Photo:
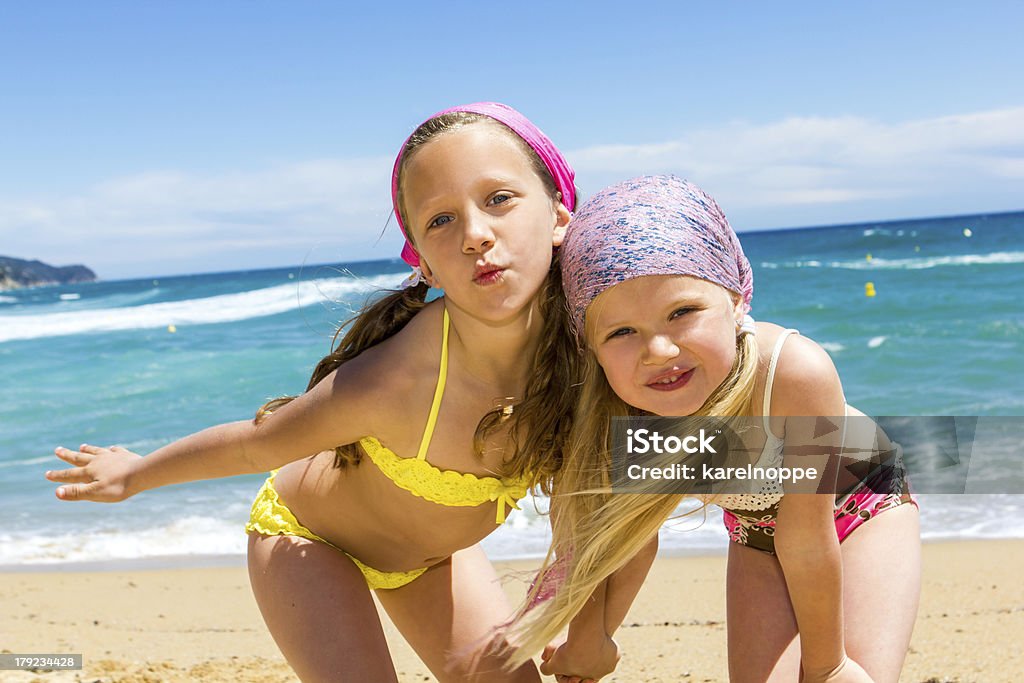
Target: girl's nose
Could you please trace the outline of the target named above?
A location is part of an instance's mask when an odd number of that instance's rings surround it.
[[[679,355],[680,349],[670,336],[663,334],[656,334],[649,339],[645,347],[643,360],[645,364],[654,365],[659,365],[663,364]]]
[[[481,212],[472,212],[466,219],[464,223],[463,242],[463,253],[483,252],[491,248],[495,241],[495,235],[487,215]]]

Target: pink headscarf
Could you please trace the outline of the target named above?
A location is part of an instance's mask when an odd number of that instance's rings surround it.
[[[431,116],[428,121],[444,114],[455,112],[463,112],[479,114],[495,120],[509,128],[528,144],[538,155],[548,170],[562,196],[561,201],[571,212],[575,205],[574,172],[564,157],[546,135],[523,115],[509,106],[494,102],[479,102],[446,109]],[[398,205],[398,193],[399,171],[402,159],[402,154],[408,141],[408,137],[400,149],[394,165],[392,177],[392,197],[394,212],[398,224],[406,238],[401,254],[402,260],[414,267],[419,266],[419,256],[408,238],[408,232],[402,221]]]
[[[648,275],[689,275],[715,283],[741,296],[745,313],[749,308],[753,293],[752,270],[735,233],[715,200],[691,183],[674,176],[647,176],[633,179],[605,188],[586,201],[577,211],[569,225],[560,252],[564,289],[571,318],[578,335],[583,338],[585,310],[600,293],[621,282]]]

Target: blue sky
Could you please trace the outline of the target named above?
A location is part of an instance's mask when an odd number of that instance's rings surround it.
[[[675,172],[713,193],[739,231],[1024,208],[1024,46],[1018,35],[1024,19],[1022,3],[900,2],[749,4],[702,3],[446,3],[439,10],[420,3],[377,3],[369,9],[336,2],[90,2],[0,3],[0,254],[64,264],[85,262],[106,279],[390,257],[401,243],[394,225],[377,241],[390,209],[387,175],[396,149],[413,127],[440,107],[483,99],[507,101],[538,123],[571,159],[584,196],[611,182],[644,173]]]

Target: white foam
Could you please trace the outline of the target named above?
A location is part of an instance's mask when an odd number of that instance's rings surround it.
[[[55,467],[59,467],[63,465],[54,455],[47,455],[28,459],[5,462],[0,462],[0,468],[23,466],[27,466],[46,463],[50,462],[55,463]]]
[[[838,353],[842,351],[846,348],[843,344],[836,342],[821,342],[819,345],[829,353]]]
[[[917,494],[921,512],[921,531],[923,540],[981,539],[1017,538],[1024,537],[1024,496],[1017,494],[969,494],[963,495]]]
[[[202,516],[184,518],[163,526],[137,531],[103,531],[87,533],[39,534],[21,538],[8,534],[0,534],[0,566],[32,563],[49,564],[72,562],[115,560],[171,556],[245,554],[247,541],[242,522],[217,520]]]
[[[830,262],[827,267],[857,270],[873,270],[882,269],[907,270],[928,269],[938,267],[955,266],[994,265],[1024,263],[1024,252],[996,252],[988,254],[972,254],[896,259],[888,259],[875,257],[870,261],[855,260]]]
[[[81,294],[77,293],[67,293],[65,294],[60,294],[59,296],[60,300],[65,301],[71,301],[80,299]]]
[[[534,500],[529,497],[520,502],[521,511],[512,511],[506,523],[480,543],[492,560],[532,559],[544,558],[552,538],[547,515],[538,515],[534,507],[535,502],[543,513],[548,509],[548,500],[542,496]],[[728,546],[728,538],[721,520],[722,516],[720,509],[712,505],[703,511],[694,499],[684,499],[677,508],[672,518],[663,525],[659,534],[661,551],[667,554],[701,552],[723,552]]]
[[[207,515],[191,516],[147,529],[66,530],[66,525],[56,532],[0,530],[0,565],[50,564],[190,556],[245,555],[247,541],[242,529],[248,510],[248,500],[227,506],[221,513],[227,519],[214,519]],[[920,494],[922,538],[926,540],[1024,538],[1024,496],[999,494],[979,495]],[[713,505],[702,511],[694,500],[684,500],[676,511],[676,516],[694,513],[664,523],[659,535],[663,554],[721,552],[728,548],[728,539],[721,520],[721,510]],[[491,559],[536,559],[545,556],[551,539],[548,517],[536,513],[533,500],[527,499],[520,502],[521,510],[512,512],[507,523],[481,542]],[[539,497],[536,502],[542,511],[547,509],[547,500]],[[210,501],[204,498],[193,503],[206,507]]]
[[[0,296],[0,303],[17,303],[18,299],[14,297],[4,296]]]
[[[814,268],[823,267],[856,270],[912,270],[951,266],[995,265],[1024,263],[1024,252],[996,252],[988,254],[973,254],[897,259],[887,259],[875,256],[870,260],[831,261],[826,263],[816,260],[783,262],[782,267],[795,268]],[[777,268],[776,264],[762,263],[762,267]]]
[[[870,339],[866,345],[870,348],[875,348],[879,347],[887,340],[887,336],[877,336]]]
[[[245,292],[179,301],[155,303],[131,307],[96,309],[4,317],[0,326],[0,342],[91,333],[167,327],[172,324],[178,327],[239,321],[273,315],[357,293],[397,285],[401,276],[392,274],[357,280],[351,276],[281,285]]]

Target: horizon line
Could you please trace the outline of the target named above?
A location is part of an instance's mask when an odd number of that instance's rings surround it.
[[[849,228],[868,225],[877,226],[934,221],[950,221],[982,217],[996,217],[1024,213],[1023,209],[948,215],[924,216],[919,217],[818,225],[744,229],[736,231],[738,235],[749,234],[770,234],[787,232],[814,231]],[[221,275],[231,273],[249,273],[296,268],[300,270],[348,264],[366,264],[378,262],[402,262],[399,255],[391,257],[374,258],[346,261],[336,261],[313,264],[293,264],[229,270],[181,272],[137,276],[113,279],[98,278],[92,282],[128,282],[136,280],[214,275]],[[24,259],[0,254],[0,258],[4,257],[27,261],[35,261],[49,265],[53,265],[37,259]],[[88,265],[79,263],[51,267],[62,268],[81,266],[91,269]],[[43,285],[40,287],[64,286],[66,285]],[[35,287],[27,287],[23,289],[32,289]]]

